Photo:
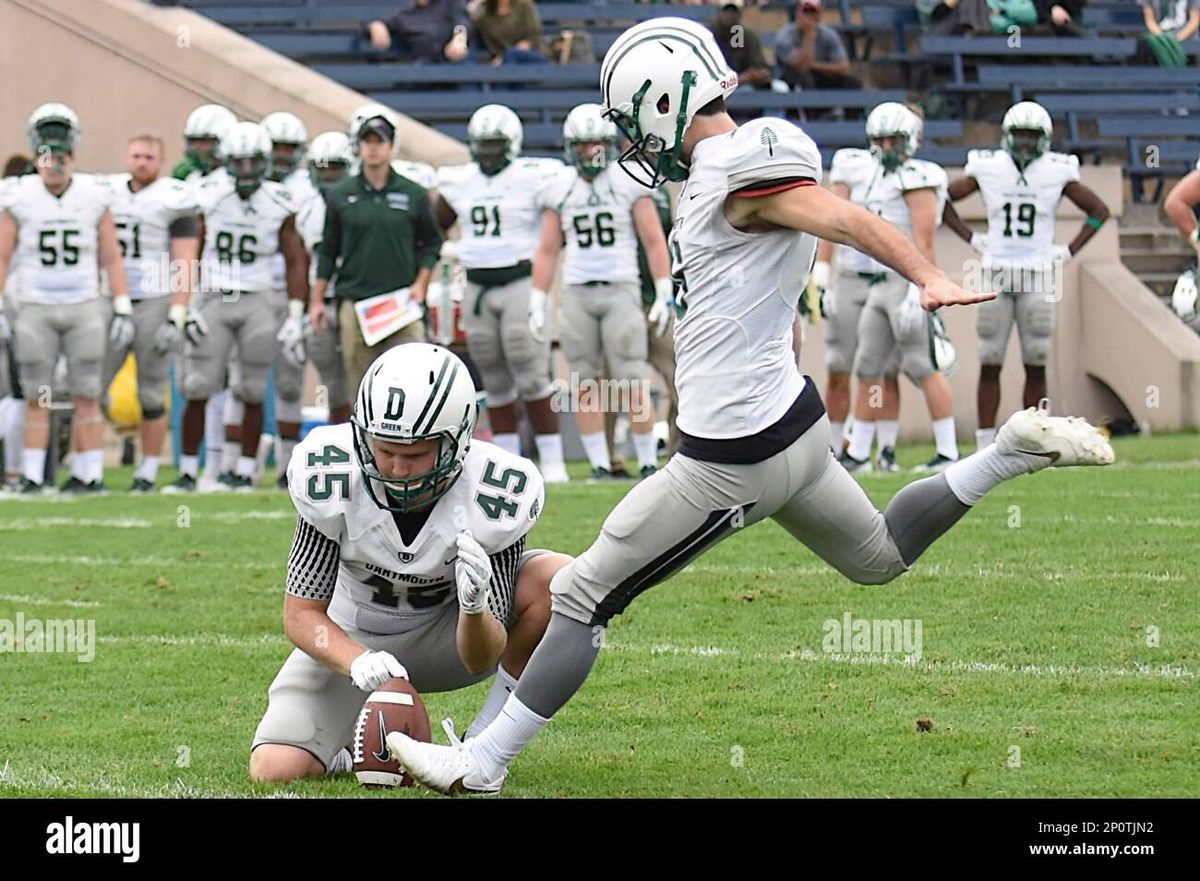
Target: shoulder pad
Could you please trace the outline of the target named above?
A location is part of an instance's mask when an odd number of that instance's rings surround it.
[[[298,514],[310,522],[327,537],[338,539],[346,529],[344,516],[351,500],[342,498],[337,486],[325,475],[346,474],[348,495],[361,487],[357,464],[354,456],[351,426],[347,423],[314,428],[294,450],[287,471],[289,492]],[[328,498],[314,498],[314,493],[310,491],[310,482],[318,497],[326,490],[333,489]]]
[[[529,532],[540,515],[544,504],[544,480],[533,461],[512,454],[492,444],[480,441],[472,441],[460,480],[469,494],[467,519],[474,536],[489,554],[498,552],[512,545]]]
[[[790,122],[780,119],[758,119],[744,125],[733,132],[727,145],[729,190],[734,191],[758,183],[797,177],[809,178],[819,183],[822,177],[820,154],[812,139]]]

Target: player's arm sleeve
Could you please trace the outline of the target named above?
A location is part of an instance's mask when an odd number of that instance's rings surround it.
[[[1073,154],[1068,154],[1065,158],[1067,165],[1066,179],[1068,183],[1081,181],[1081,174],[1079,158]]]
[[[969,150],[967,154],[967,160],[963,170],[964,176],[969,177],[978,178],[979,164],[983,155],[979,150]]]
[[[800,186],[819,184],[822,176],[820,154],[812,140],[792,124],[781,121],[760,127],[757,135],[745,139],[729,160],[729,191],[737,196],[763,196]]]
[[[492,578],[489,596],[489,608],[494,618],[502,624],[506,624],[513,606],[518,569],[526,544],[526,536],[522,535],[514,544],[494,554],[489,555],[492,573]]]
[[[327,602],[333,597],[340,557],[340,544],[326,536],[302,515],[298,515],[287,571],[286,593],[301,599]]]

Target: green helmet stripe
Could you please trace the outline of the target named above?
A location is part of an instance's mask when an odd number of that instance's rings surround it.
[[[424,406],[415,421],[413,427],[414,435],[418,435],[422,433],[420,429],[422,422],[432,406],[440,388],[450,364],[449,358],[444,358],[443,363]]]
[[[443,409],[459,370],[459,364],[455,363],[454,367],[447,380],[440,399],[430,416],[425,429],[426,433],[430,430]]]

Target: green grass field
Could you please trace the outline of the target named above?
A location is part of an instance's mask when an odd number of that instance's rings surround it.
[[[1118,441],[1114,468],[1053,471],[1009,483],[990,496],[907,575],[887,586],[859,587],[836,575],[773,523],[760,524],[718,546],[674,579],[643,595],[612,627],[594,674],[577,697],[514,765],[504,794],[515,796],[1193,796],[1200,792],[1200,437],[1180,435]],[[193,796],[262,795],[430,797],[417,791],[367,792],[350,777],[280,787],[252,786],[245,775],[249,743],[265,705],[267,687],[289,650],[281,625],[282,586],[293,523],[292,505],[284,494],[132,497],[118,492],[98,499],[0,500],[0,619],[94,618],[98,645],[91,664],[64,654],[9,654],[0,658],[0,796]],[[552,486],[533,543],[575,553],[588,546],[623,487]],[[825,620],[854,618],[919,620],[923,640],[921,660],[824,653]],[[486,693],[484,684],[461,692],[426,696],[437,739],[443,715],[465,728]],[[882,506],[908,476],[864,478],[873,500]],[[902,463],[925,461],[928,448],[902,448]],[[106,475],[111,488],[128,486],[128,470]]]

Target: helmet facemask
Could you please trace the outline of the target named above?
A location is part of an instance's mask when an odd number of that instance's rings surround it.
[[[233,158],[227,161],[227,169],[234,180],[237,193],[244,198],[248,198],[260,187],[268,172],[269,160],[263,154],[257,154],[250,156]]]
[[[1049,148],[1049,136],[1042,129],[1022,128],[1013,127],[1004,132],[1003,139],[1003,147],[1012,157],[1017,164],[1022,168],[1039,157]]]
[[[566,142],[566,159],[587,178],[595,178],[616,159],[616,146],[614,140],[597,138],[572,140]]]
[[[282,142],[273,142],[270,165],[267,176],[270,181],[281,182],[299,166],[303,156],[302,144]]]
[[[495,176],[510,164],[512,156],[511,141],[503,137],[484,138],[472,139],[469,145],[472,159],[477,163],[481,172],[487,176]]]
[[[892,172],[903,164],[909,157],[908,145],[909,139],[907,134],[903,132],[878,135],[870,140],[870,153],[880,164],[886,172]]]
[[[349,164],[339,160],[319,160],[310,163],[310,170],[313,183],[320,189],[324,190],[335,186],[343,180],[349,172]]]
[[[639,183],[649,188],[655,188],[668,181],[677,182],[687,179],[689,168],[682,162],[683,136],[688,123],[687,110],[690,91],[696,80],[695,71],[687,70],[681,75],[682,87],[676,118],[674,144],[668,149],[662,138],[652,133],[643,134],[639,120],[643,99],[653,83],[648,78],[631,99],[632,115],[614,107],[605,111],[603,116],[613,122],[629,144],[618,160],[623,170]]]
[[[217,154],[218,139],[214,137],[186,138],[185,156],[198,168],[205,174],[209,173],[220,164]]]
[[[364,486],[369,496],[376,505],[394,513],[413,513],[429,508],[445,495],[461,474],[463,463],[459,453],[460,439],[469,444],[471,429],[470,412],[466,413],[457,433],[446,431],[412,437],[398,438],[369,434],[356,411],[352,417],[354,449],[364,478]],[[380,471],[372,444],[372,439],[400,445],[406,445],[426,440],[437,440],[433,468],[420,474],[407,477],[387,477]]]

